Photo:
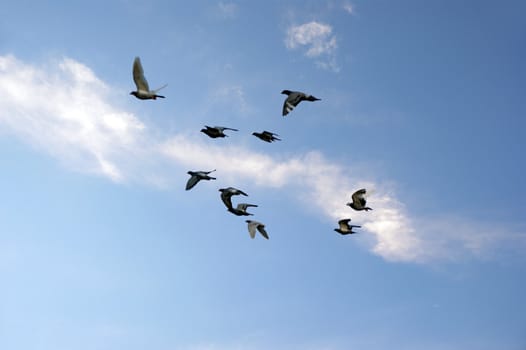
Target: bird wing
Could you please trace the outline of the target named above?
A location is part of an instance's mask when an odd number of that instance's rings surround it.
[[[302,99],[305,95],[304,93],[293,91],[287,97],[284,102],[282,115],[284,116],[288,114],[290,112],[300,103]]]
[[[287,98],[284,103],[282,113],[283,116],[285,116],[294,109],[295,106],[288,102],[289,98]]]
[[[251,222],[248,222],[248,229],[250,236],[253,240],[254,237],[255,239],[256,227],[258,224],[258,222],[253,221],[249,221]]]
[[[365,201],[364,196],[366,192],[366,190],[365,189],[361,189],[359,190],[358,190],[352,194],[352,201],[356,203],[361,203],[359,204],[365,205]]]
[[[221,194],[221,199],[226,206],[227,208],[232,209],[232,205],[231,198],[232,194],[230,192],[226,191],[222,191]]]
[[[274,136],[279,136],[278,134],[271,132],[267,131],[263,131],[263,134],[271,137]]]
[[[349,229],[349,225],[347,224],[352,220],[350,219],[341,219],[343,220],[339,220],[338,222],[340,230],[344,231]]]
[[[154,93],[156,93],[167,86],[169,84],[166,84],[152,91]]]
[[[249,207],[258,207],[258,205],[251,204],[245,203],[240,203],[237,205],[237,209],[240,210],[244,211]]]
[[[192,188],[199,182],[200,178],[200,177],[196,175],[192,175],[188,181],[187,182],[186,186],[186,190],[190,190]]]
[[[216,130],[221,132],[225,130],[240,131],[237,129],[221,126],[214,126],[214,130],[215,128]]]
[[[133,78],[137,88],[137,90],[149,91],[149,86],[144,74],[143,68],[139,57],[136,57],[133,64]]]
[[[266,226],[260,223],[257,226],[258,231],[259,231],[264,238],[269,239],[269,237],[264,227]]]

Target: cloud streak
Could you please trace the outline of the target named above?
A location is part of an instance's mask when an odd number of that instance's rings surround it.
[[[306,48],[305,56],[316,59],[317,65],[323,68],[335,71],[340,71],[335,60],[335,52],[337,48],[337,40],[330,25],[314,21],[313,21],[296,26],[292,26],[288,28],[285,40],[285,44],[288,49],[293,50],[300,48]]]
[[[96,76],[92,70],[77,61],[67,58],[41,66],[27,64],[12,56],[0,56],[0,125],[21,140],[34,146],[37,150],[51,155],[70,168],[77,171],[106,177],[117,183],[145,183],[163,187],[171,186],[167,179],[173,177],[173,167],[181,170],[217,168],[225,180],[246,183],[263,188],[287,188],[297,200],[310,205],[326,220],[333,223],[352,214],[354,222],[362,224],[369,250],[389,261],[416,262],[456,259],[466,256],[483,257],[500,247],[511,244],[522,249],[526,247],[524,235],[504,230],[490,232],[482,225],[465,219],[446,217],[438,219],[411,218],[404,204],[398,200],[394,190],[388,186],[369,180],[363,180],[349,169],[331,161],[317,150],[285,157],[275,157],[232,144],[224,145],[212,144],[192,135],[183,133],[162,137],[132,113],[114,104],[116,91]],[[363,186],[371,193],[369,203],[374,210],[368,213],[352,212],[345,204],[353,191]]]
[[[4,126],[18,137],[62,161],[69,166],[77,170],[106,176],[117,182],[123,181],[125,177],[122,165],[116,159],[122,159],[126,153],[139,151],[143,145],[146,126],[132,114],[116,107],[109,102],[112,92],[108,86],[94,75],[90,69],[76,61],[66,58],[43,67],[36,67],[25,64],[12,56],[0,56],[0,92],[2,96],[0,121]]]

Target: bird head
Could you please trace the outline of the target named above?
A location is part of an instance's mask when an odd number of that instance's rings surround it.
[[[284,90],[280,93],[283,94],[284,94],[288,95],[292,92],[289,90]]]
[[[130,92],[130,96],[131,95],[137,96],[137,91],[134,91]]]

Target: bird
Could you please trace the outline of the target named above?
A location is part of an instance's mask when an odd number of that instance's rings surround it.
[[[349,225],[349,222],[352,220],[350,219],[343,219],[338,221],[339,227],[339,228],[333,230],[343,235],[352,234],[357,233],[351,229],[356,228],[361,228],[361,226],[357,225]]]
[[[245,203],[239,203],[236,208],[230,207],[229,206],[228,211],[238,216],[245,216],[254,215],[252,214],[247,212],[246,209],[249,207],[258,207],[258,205],[251,204]]]
[[[248,229],[251,239],[255,238],[256,230],[257,229],[264,238],[269,239],[269,237],[265,229],[265,225],[257,221],[249,220],[245,220],[248,224]]]
[[[352,194],[352,202],[347,203],[346,205],[358,211],[363,210],[368,211],[373,209],[369,207],[366,207],[366,198],[365,200],[366,189],[361,189],[359,190],[358,190]]]
[[[229,136],[225,134],[224,135],[224,130],[226,130],[239,131],[236,129],[219,126],[210,127],[205,125],[205,128],[201,129],[200,131],[212,138],[217,138],[219,137],[223,138]]]
[[[285,116],[290,112],[302,101],[315,101],[322,100],[311,95],[306,94],[302,92],[286,90],[284,90],[280,93],[288,95],[284,102],[283,108],[282,115]]]
[[[187,182],[186,186],[186,190],[190,190],[192,188],[201,180],[213,180],[217,179],[208,175],[212,172],[217,171],[215,169],[211,171],[188,171],[187,174],[191,175],[190,179]]]
[[[143,100],[151,99],[155,100],[157,98],[165,98],[165,96],[158,95],[157,92],[167,86],[166,84],[158,89],[152,90],[149,89],[149,86],[144,74],[143,68],[139,57],[135,57],[133,64],[133,79],[135,83],[137,90],[130,92],[130,95],[133,95],[137,98]]]
[[[276,140],[280,141],[282,140],[274,136],[278,136],[280,135],[267,131],[263,131],[262,133],[254,132],[251,134],[262,140],[270,143]]]
[[[218,189],[221,193],[220,198],[221,196],[221,199],[228,209],[234,208],[232,206],[231,197],[234,195],[241,195],[248,196],[246,193],[240,190],[233,187],[229,187],[225,188]]]

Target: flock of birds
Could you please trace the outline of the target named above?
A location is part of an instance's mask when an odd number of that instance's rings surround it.
[[[133,63],[133,78],[137,90],[129,93],[142,100],[154,99],[166,97],[157,93],[167,85],[154,90],[150,90],[149,85],[144,75],[144,71],[139,57],[136,57]],[[246,210],[251,207],[259,207],[255,204],[245,203],[238,203],[235,207],[232,203],[232,196],[241,195],[248,196],[245,192],[233,187],[228,187],[219,189],[221,199],[229,212],[237,216],[250,216],[254,215]],[[286,117],[301,101],[317,101],[321,99],[298,91],[284,90],[280,93],[287,95],[283,105],[282,115]],[[368,211],[373,209],[366,206],[366,189],[360,189],[352,194],[352,202],[347,203],[346,205],[357,211]],[[200,180],[216,180],[216,178],[210,175],[216,169],[209,171],[188,171],[187,173],[190,177],[186,184],[186,190],[191,190]],[[237,129],[221,126],[206,126],[199,130],[211,138],[220,138],[229,137],[224,132],[225,130],[238,131]],[[256,229],[264,238],[270,239],[265,229],[265,225],[260,222],[253,220],[246,220],[250,237],[255,239]],[[349,224],[351,220],[349,217],[338,221],[339,227],[333,230],[342,235],[354,234],[353,228],[359,228],[362,226]],[[260,133],[253,131],[253,135],[266,142],[281,141],[278,134],[266,130]]]

